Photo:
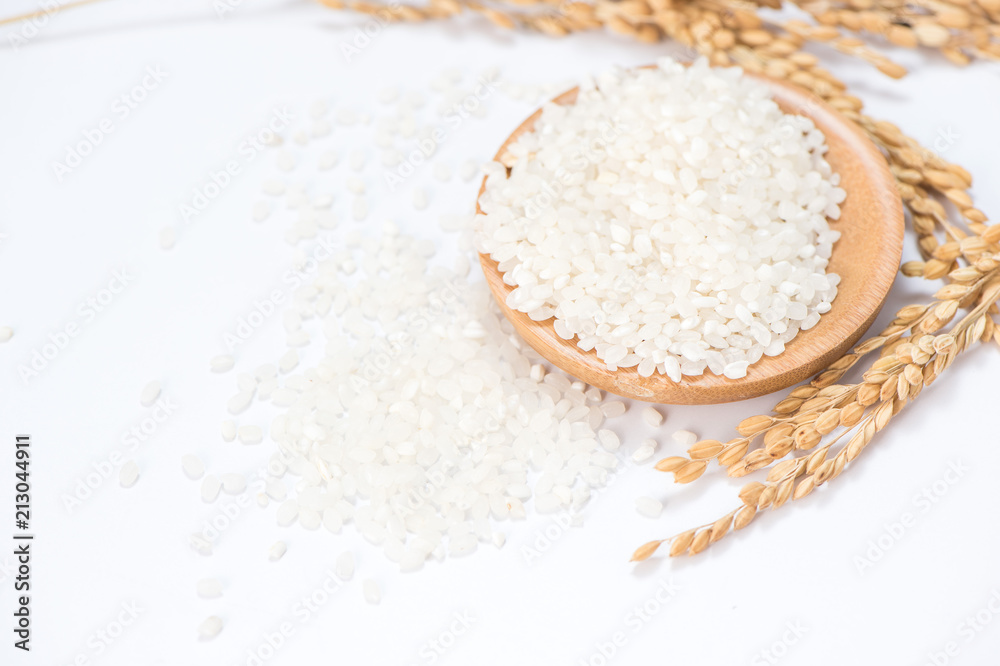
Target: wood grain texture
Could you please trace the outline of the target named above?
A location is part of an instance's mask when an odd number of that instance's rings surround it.
[[[506,297],[514,288],[504,283],[495,261],[480,253],[480,261],[490,288],[505,315],[522,337],[542,356],[567,373],[611,393],[644,401],[672,404],[713,404],[748,399],[781,390],[816,374],[846,352],[866,331],[878,314],[895,279],[901,257],[904,228],[903,206],[884,157],[856,126],[812,94],[792,84],[747,73],[770,86],[774,100],[784,112],[809,117],[824,134],[829,148],[826,159],[841,179],[840,186],[847,192],[839,220],[831,222],[831,228],[841,231],[841,238],[835,245],[827,272],[837,273],[842,278],[832,307],[811,330],[800,332],[779,356],[765,357],[748,369],[747,377],[735,380],[708,373],[698,377],[686,377],[676,383],[658,372],[647,378],[640,376],[634,367],[610,371],[593,351],[585,352],[578,347],[575,340],[564,340],[555,333],[552,319],[536,322],[523,313],[507,308]],[[531,130],[541,113],[540,108],[514,131],[496,154],[498,159],[521,133]],[[578,89],[573,89],[552,100],[559,104],[574,104]],[[478,196],[485,190],[485,177]]]

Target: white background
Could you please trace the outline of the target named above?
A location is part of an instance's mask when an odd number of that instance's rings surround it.
[[[224,376],[207,372],[208,359],[226,350],[222,339],[292,264],[280,215],[255,225],[248,216],[272,157],[255,158],[195,222],[184,226],[176,210],[280,104],[304,114],[311,100],[326,99],[333,108],[377,109],[376,92],[389,84],[420,90],[447,68],[459,68],[470,80],[496,64],[507,81],[544,84],[573,80],[611,64],[640,65],[671,49],[593,33],[562,40],[498,32],[479,20],[391,27],[348,63],[340,47],[365,20],[305,2],[245,2],[220,19],[207,1],[169,3],[109,2],[55,16],[29,42],[14,49],[7,37],[22,27],[4,25],[0,50],[0,118],[4,131],[0,161],[0,324],[14,327],[15,337],[0,348],[0,489],[0,618],[0,664],[239,664],[286,620],[295,632],[267,664],[427,664],[427,642],[449,630],[456,612],[474,618],[471,628],[435,664],[603,664],[597,648],[621,631],[625,642],[606,663],[753,664],[798,625],[805,633],[777,651],[788,664],[924,664],[953,640],[958,653],[936,663],[993,665],[1000,650],[1000,618],[988,610],[980,632],[961,624],[999,594],[996,472],[1000,459],[996,385],[1000,353],[995,347],[974,350],[920,397],[847,473],[806,500],[759,518],[746,530],[690,560],[627,563],[635,546],[713,519],[734,507],[737,484],[715,472],[690,487],[677,488],[649,466],[628,468],[586,511],[584,526],[562,532],[544,515],[510,526],[507,545],[403,575],[348,526],[341,535],[274,526],[274,508],[245,510],[205,558],[186,543],[222,506],[204,504],[179,468],[182,454],[197,453],[213,473],[254,471],[268,457],[270,445],[224,444],[218,431],[237,373],[274,359],[284,346],[277,317],[237,351],[237,370]],[[996,165],[1000,70],[986,63],[961,71],[930,55],[892,53],[917,72],[893,82],[860,63],[818,51],[877,117],[887,117],[927,144],[935,143],[976,175],[975,196],[986,213],[1000,214],[1000,168]],[[33,434],[33,652],[27,657],[11,647],[13,435]],[[436,230],[437,214],[468,212],[477,184],[435,184],[427,167],[413,178],[431,189],[432,209],[414,214],[408,188],[388,197],[374,155],[365,171],[372,227],[390,216],[417,237],[433,237],[450,253],[455,239]],[[61,499],[117,448],[123,433],[147,416],[138,393],[153,378],[179,408],[133,455],[142,470],[137,486],[124,491],[114,475],[71,512]],[[633,409],[617,426],[628,446],[655,435],[669,454],[669,432],[683,427],[726,440],[738,419],[768,408],[773,398],[720,407],[668,407],[663,430],[652,432]],[[484,160],[534,106],[498,94],[488,100],[488,117],[466,121],[443,146],[439,158],[455,169],[466,159]],[[170,75],[61,183],[51,167],[141,79],[144,68],[158,65]],[[15,369],[67,324],[80,319],[76,309],[124,266],[135,280],[38,375],[24,383]],[[293,605],[321,585],[337,555],[350,548],[358,558],[358,574],[304,624],[293,616]],[[372,143],[372,127],[339,128],[326,142],[346,155],[326,184],[349,228],[350,197],[343,190],[348,151]],[[142,611],[109,647],[97,638],[131,602]],[[665,500],[665,514],[654,522],[635,513],[633,500],[644,493]],[[195,597],[195,581],[208,575],[224,580],[224,597],[209,602]],[[929,288],[912,282],[898,285],[886,310],[894,310]],[[214,642],[197,641],[198,623],[215,613],[226,625]],[[360,578],[377,579],[384,593],[378,607],[363,600]],[[859,572],[858,561],[878,538],[889,547],[879,561]],[[176,248],[161,251],[157,235],[166,224],[179,229]],[[561,533],[533,560],[524,555],[547,530]],[[663,606],[653,600],[662,580],[676,583],[677,593]],[[267,549],[280,537],[290,548],[280,563],[268,562]],[[942,495],[930,506],[914,497],[937,482]],[[908,512],[915,520],[897,539],[885,535]],[[630,613],[646,603],[659,612],[639,624]],[[944,481],[953,462],[967,468],[954,484]],[[4,14],[34,8],[30,1],[4,4]],[[240,416],[240,423],[264,422],[263,410]]]

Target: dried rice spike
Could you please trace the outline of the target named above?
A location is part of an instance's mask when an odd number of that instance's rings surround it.
[[[691,530],[689,531],[670,538],[670,543],[669,556],[672,557],[679,555],[687,550],[690,546],[695,536],[696,530]]]
[[[692,482],[701,476],[707,468],[707,461],[701,460],[691,461],[686,463],[675,472],[674,481],[680,484],[684,484]]]
[[[640,547],[634,552],[630,561],[637,562],[646,560],[656,552],[656,550],[665,542],[662,540],[658,540],[649,542]]]

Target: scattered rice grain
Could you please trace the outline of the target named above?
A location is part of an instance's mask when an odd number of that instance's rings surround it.
[[[182,457],[182,470],[187,477],[192,480],[199,480],[204,474],[205,470],[204,465],[200,458],[192,454],[187,454]]]
[[[142,405],[148,407],[154,404],[157,399],[160,395],[161,389],[161,385],[159,381],[154,380],[150,382],[141,390],[140,401]]]
[[[203,621],[200,625],[198,631],[200,639],[205,640],[210,640],[216,637],[221,631],[223,627],[223,622],[218,616],[210,616]]]
[[[124,488],[129,488],[133,486],[138,479],[140,471],[137,463],[133,460],[127,460],[122,466],[119,471],[119,479],[120,485]]]

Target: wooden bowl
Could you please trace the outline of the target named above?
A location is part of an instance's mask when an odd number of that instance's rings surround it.
[[[644,401],[673,404],[712,404],[748,399],[781,390],[816,374],[846,352],[860,338],[878,314],[893,283],[900,262],[904,229],[903,207],[884,157],[856,126],[814,95],[792,84],[747,73],[771,87],[773,98],[784,112],[809,117],[824,134],[829,148],[826,158],[833,170],[841,176],[840,186],[847,192],[839,220],[830,222],[842,235],[834,247],[828,270],[842,277],[831,310],[811,329],[799,333],[779,356],[765,357],[749,367],[746,377],[735,380],[709,373],[675,382],[656,371],[651,377],[640,377],[635,367],[610,371],[593,351],[582,351],[574,340],[564,340],[555,333],[552,319],[538,322],[506,306],[506,297],[514,288],[504,283],[496,261],[480,253],[480,259],[488,284],[501,309],[522,337],[542,356],[561,369],[591,385],[619,395]],[[531,130],[542,112],[540,108],[519,126],[501,146],[496,159],[523,133]],[[563,105],[574,104],[579,90],[575,88],[552,100]],[[485,190],[485,177],[478,196]]]

